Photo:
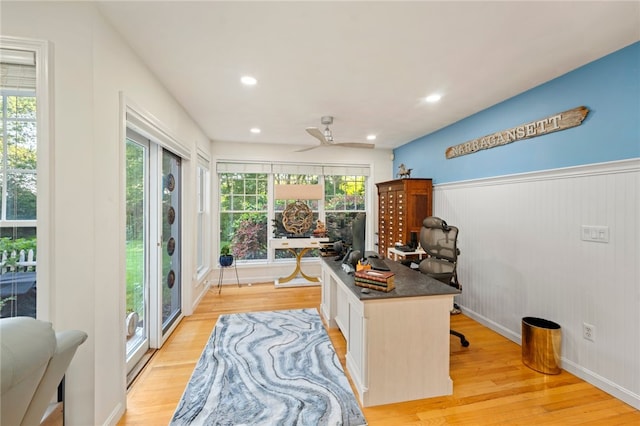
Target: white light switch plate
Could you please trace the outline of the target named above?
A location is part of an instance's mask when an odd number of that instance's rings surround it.
[[[582,225],[581,228],[581,239],[584,241],[607,243],[609,242],[609,226],[604,226]]]

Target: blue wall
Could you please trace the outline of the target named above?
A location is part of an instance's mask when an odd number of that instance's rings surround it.
[[[437,183],[441,183],[581,165],[640,157],[640,41],[629,46],[442,129],[408,143],[394,150],[394,172],[401,162],[413,169],[411,177],[430,177]],[[519,141],[447,160],[444,153],[448,147],[571,109],[584,105],[591,111],[580,126],[550,134]]]

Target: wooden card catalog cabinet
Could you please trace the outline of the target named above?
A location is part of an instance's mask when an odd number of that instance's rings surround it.
[[[378,252],[382,257],[386,256],[388,246],[392,247],[397,243],[408,244],[411,240],[411,233],[415,231],[418,241],[423,219],[432,215],[432,179],[407,178],[377,183],[379,207],[378,214]]]

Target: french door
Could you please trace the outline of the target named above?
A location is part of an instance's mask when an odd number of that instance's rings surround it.
[[[126,308],[125,329],[127,337],[126,352],[127,372],[131,371],[140,361],[150,348],[159,348],[171,326],[181,313],[181,159],[144,136],[127,128],[126,152]]]

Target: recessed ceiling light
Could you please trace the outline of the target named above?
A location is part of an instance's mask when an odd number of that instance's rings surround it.
[[[441,99],[441,95],[439,94],[433,94],[431,95],[430,95],[425,98],[426,102],[433,103],[437,102]]]
[[[251,128],[250,131],[252,133],[257,134],[261,133],[261,129],[257,128]]]
[[[376,135],[370,134],[372,135],[369,135],[365,138],[368,140],[374,140],[376,139]]]
[[[241,78],[241,82],[245,85],[255,85],[257,82],[256,78],[255,78],[251,76],[244,76],[242,77]]]

